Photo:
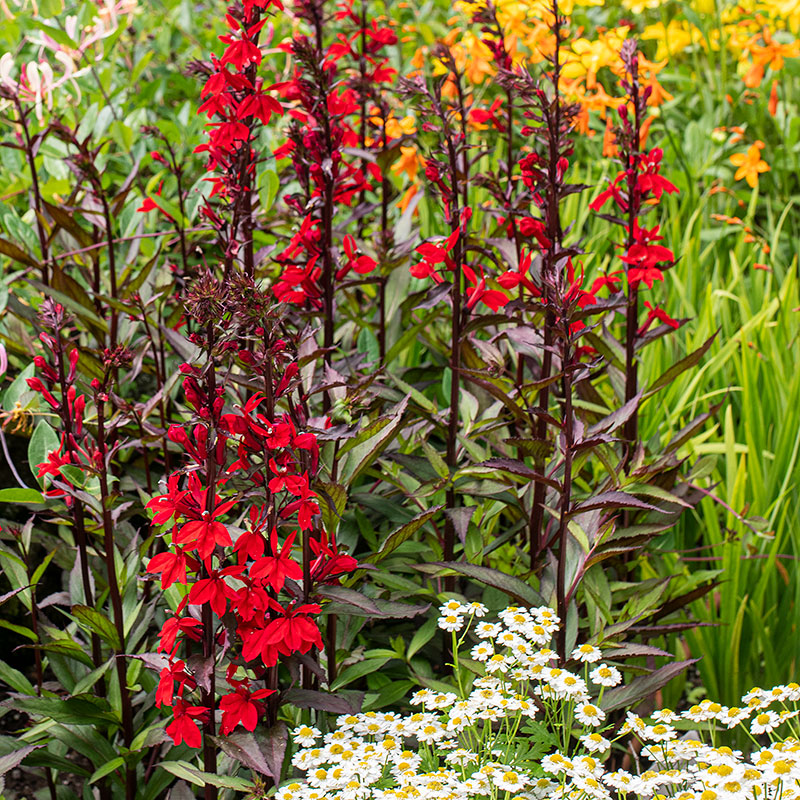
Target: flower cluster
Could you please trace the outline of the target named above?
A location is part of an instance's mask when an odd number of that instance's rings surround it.
[[[208,141],[195,148],[195,152],[203,152],[208,154],[207,170],[212,174],[208,179],[213,185],[210,197],[218,196],[228,206],[226,214],[221,214],[207,201],[202,211],[216,230],[225,253],[226,273],[244,245],[243,263],[246,273],[252,275],[254,269],[252,239],[253,226],[251,197],[256,181],[257,154],[253,151],[257,128],[268,123],[273,115],[282,116],[283,108],[257,73],[262,57],[260,37],[269,19],[266,14],[272,6],[282,10],[281,0],[245,0],[230,7],[225,17],[229,32],[219,38],[226,46],[221,58],[212,55],[212,64],[200,94],[203,102],[197,112],[208,116]]]
[[[196,720],[212,721],[216,702],[214,684],[207,678],[227,659],[224,680],[230,691],[220,699],[222,733],[229,733],[239,724],[252,731],[265,710],[261,702],[276,691],[278,660],[324,647],[318,624],[317,587],[334,583],[357,565],[353,558],[340,552],[319,523],[320,499],[312,487],[319,467],[319,445],[294,397],[298,367],[290,343],[278,336],[276,320],[268,315],[269,297],[256,289],[252,280],[241,275],[227,287],[210,278],[196,282],[189,294],[189,312],[204,332],[191,335],[206,353],[205,365],[182,364],[184,396],[195,417],[191,425],[170,425],[166,437],[184,453],[187,462],[166,477],[166,491],[148,502],[154,525],[162,526],[169,545],[150,559],[147,571],[160,576],[162,589],[171,589],[175,607],[161,629],[159,651],[165,654],[157,705],[172,706],[174,721],[167,729],[176,743],[201,744]],[[263,389],[233,407],[227,406],[224,389],[215,372],[223,359],[235,359],[238,366],[258,375]],[[240,335],[246,320],[260,319],[255,340],[247,342]],[[201,666],[185,658],[193,642],[202,642],[203,657]],[[201,705],[190,705],[185,695],[201,689]]]
[[[201,611],[207,607],[219,622],[212,622],[215,637],[228,638],[221,620],[230,612],[237,641],[227,641],[226,650],[235,644],[245,662],[256,664],[243,675],[231,664],[225,676],[232,691],[221,699],[223,733],[230,733],[239,723],[253,731],[258,718],[258,703],[275,689],[251,687],[251,676],[277,664],[280,657],[323,647],[315,616],[321,610],[309,594],[310,586],[337,582],[337,577],[354,569],[355,560],[339,552],[321,531],[307,543],[313,555],[304,568],[295,553],[297,535],[307,535],[319,510],[317,495],[310,487],[308,466],[317,461],[317,439],[312,433],[299,431],[289,414],[267,415],[262,394],[253,395],[240,410],[225,413],[220,398],[210,397],[198,381],[199,369],[184,364],[184,392],[200,417],[210,413],[212,425],[199,422],[189,430],[173,425],[167,435],[187,452],[192,466],[173,474],[167,479],[167,492],[149,501],[156,525],[171,525],[171,547],[149,560],[148,571],[161,576],[162,589],[177,583],[188,587],[174,613],[161,629],[159,650],[166,653],[169,663],[162,670],[157,705],[173,706],[174,720],[167,730],[176,742],[200,745],[200,733],[192,720],[199,716],[198,707],[186,704],[183,691],[194,689],[198,681],[178,654],[183,643],[200,640],[205,625]],[[241,509],[241,491],[229,491],[238,473],[269,496],[269,502],[252,502],[245,515]],[[240,524],[235,527],[222,521],[235,510]],[[281,540],[279,530],[289,526],[290,532]],[[197,476],[206,473],[205,483]]]
[[[370,96],[393,81],[395,74],[382,50],[398,41],[391,28],[374,20],[370,23],[354,11],[352,2],[339,2],[336,16],[342,30],[333,42],[323,42],[323,21],[327,12],[319,0],[304,0],[295,4],[294,14],[314,31],[312,36],[298,34],[281,46],[294,60],[293,77],[281,85],[280,92],[292,115],[287,141],[273,153],[277,159],[290,158],[302,191],[283,198],[300,223],[286,247],[275,257],[283,269],[273,288],[278,301],[301,304],[307,302],[332,314],[334,282],[343,280],[352,270],[358,276],[368,275],[378,267],[377,259],[363,252],[353,235],[345,235],[341,244],[333,241],[334,216],[338,207],[352,208],[383,181],[382,171],[375,162],[358,161],[347,154],[350,149],[368,150],[366,135],[369,116],[368,103]],[[337,264],[333,253],[341,251]]]
[[[495,622],[477,621],[488,612],[484,605],[453,600],[440,607],[439,627],[453,633],[456,677],[459,673],[458,648],[471,635],[470,659],[482,666],[469,692],[421,690],[412,695],[411,704],[420,708],[415,713],[371,712],[339,716],[336,728],[323,736],[318,729],[303,725],[292,733],[298,749],[291,763],[307,777],[283,785],[275,795],[280,800],[383,800],[485,798],[600,800],[665,797],[693,800],[789,798],[800,794],[800,741],[795,734],[783,741],[774,734],[779,725],[796,719],[800,688],[796,683],[766,691],[754,689],[743,698],[743,708],[729,708],[707,700],[679,714],[664,708],[647,721],[629,712],[618,730],[610,732],[602,706],[603,691],[622,682],[619,669],[602,661],[602,649],[587,643],[574,648],[569,659],[583,670],[571,671],[554,665],[556,654],[547,646],[560,624],[552,608],[506,608]],[[741,752],[704,743],[700,738],[680,737],[678,727],[683,721],[710,732],[743,724],[752,735],[769,735],[771,742],[745,757]],[[615,742],[632,735],[642,743],[641,756],[649,762],[639,775],[623,769],[605,770],[604,762]],[[546,750],[537,750],[531,740],[545,744]]]
[[[618,108],[620,124],[615,133],[624,169],[614,179],[606,189],[599,194],[591,204],[593,210],[600,211],[611,199],[616,207],[615,221],[620,222],[626,234],[620,259],[625,265],[632,316],[628,322],[632,334],[638,311],[636,295],[643,283],[650,290],[656,281],[662,281],[664,266],[671,266],[674,260],[674,252],[659,243],[662,239],[659,224],[647,229],[640,222],[641,217],[660,202],[664,194],[676,193],[679,189],[661,175],[662,150],[656,147],[648,151],[643,148],[643,130],[648,120],[647,105],[652,89],[640,80],[640,56],[633,41],[628,41],[620,52],[627,72],[621,83],[627,94],[627,103]],[[655,319],[675,328],[679,324],[659,308],[650,305],[646,322],[636,332],[640,337]]]

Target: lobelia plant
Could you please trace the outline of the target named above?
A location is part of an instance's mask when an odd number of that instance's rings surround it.
[[[172,706],[173,720],[166,729],[175,744],[202,745],[207,797],[215,796],[216,755],[218,747],[216,709],[222,710],[219,732],[226,737],[240,725],[252,732],[263,717],[276,735],[276,703],[265,703],[278,689],[278,662],[294,655],[307,670],[310,662],[302,657],[314,647],[322,650],[322,638],[315,618],[320,612],[316,590],[355,568],[355,560],[338,552],[335,545],[312,521],[320,509],[310,482],[318,468],[318,447],[315,434],[303,430],[303,410],[290,398],[296,387],[297,368],[286,341],[277,336],[279,318],[269,310],[269,298],[257,291],[246,275],[233,280],[228,290],[211,275],[198,280],[188,294],[189,311],[201,331],[191,337],[206,355],[204,366],[182,365],[184,394],[196,417],[191,429],[172,425],[167,435],[187,454],[191,462],[167,478],[167,493],[148,502],[156,525],[171,524],[170,547],[150,560],[147,571],[160,574],[163,590],[177,584],[186,588],[171,594],[174,607],[161,628],[159,649],[169,661],[161,670],[156,704]],[[218,364],[231,350],[252,375],[258,375],[261,390],[245,395],[238,410],[225,412],[225,387],[218,375]],[[271,763],[273,779],[280,775],[280,763]],[[190,701],[189,694],[198,688],[199,702]],[[235,513],[236,526],[223,520]],[[203,649],[192,655],[192,641]],[[217,698],[224,684],[229,692]]]

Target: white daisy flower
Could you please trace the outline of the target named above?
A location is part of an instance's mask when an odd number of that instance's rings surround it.
[[[321,731],[315,727],[311,727],[306,725],[302,725],[292,730],[291,734],[294,742],[302,747],[311,747],[321,735]]]
[[[478,618],[484,617],[488,612],[488,608],[483,604],[479,602],[471,602],[461,606],[461,613]]]
[[[622,680],[621,674],[617,668],[603,663],[599,665],[589,672],[589,677],[593,683],[600,686],[609,687],[617,686]]]
[[[597,706],[591,703],[584,703],[578,705],[575,710],[575,716],[583,725],[595,727],[601,724],[605,718],[605,713]]]
[[[647,741],[660,742],[670,741],[676,738],[676,730],[671,726],[663,723],[659,723],[653,726],[647,726],[640,732],[640,736]]]
[[[571,654],[571,658],[586,663],[594,663],[602,659],[602,653],[600,649],[590,644],[586,643],[574,649]]]
[[[501,790],[511,792],[516,792],[523,788],[527,782],[525,774],[514,770],[508,770],[504,772],[499,771],[492,776],[492,782]]]
[[[475,632],[478,637],[482,639],[493,639],[498,636],[502,629],[499,624],[495,623],[482,622],[477,625],[475,629]]]
[[[438,623],[438,627],[449,632],[458,632],[463,628],[464,620],[462,616],[454,613],[448,613],[447,615],[439,618]]]
[[[607,751],[611,747],[611,742],[596,732],[593,732],[580,737],[580,741],[583,745],[585,749],[591,753],[602,753]]]
[[[755,716],[751,721],[750,728],[751,733],[756,734],[768,733],[775,729],[781,722],[780,717],[775,711],[763,711]]]

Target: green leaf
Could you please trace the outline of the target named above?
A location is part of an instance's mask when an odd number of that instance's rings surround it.
[[[45,502],[45,498],[37,489],[21,488],[8,488],[0,490],[0,503],[29,504],[41,504]]]
[[[647,388],[646,395],[650,395],[656,392],[660,389],[672,383],[678,376],[698,363],[708,350],[716,337],[716,333],[704,342],[701,347],[694,351],[684,358],[674,364],[668,369]]]
[[[544,600],[533,588],[518,578],[489,567],[479,566],[463,562],[435,562],[432,564],[416,566],[427,572],[434,568],[438,571],[444,569],[455,571],[480,583],[501,590],[512,598],[525,605],[534,607],[545,605]]]
[[[258,174],[257,187],[263,212],[271,209],[281,183],[275,170],[265,169]]]
[[[211,785],[220,788],[227,788],[243,792],[253,792],[255,788],[254,783],[237,777],[218,775],[204,772],[193,767],[188,761],[165,761],[158,764],[161,768],[177,777],[201,787]]]
[[[116,651],[120,651],[121,645],[120,640],[114,625],[109,619],[91,607],[83,605],[72,605],[71,612],[76,620],[91,631],[95,633]]]
[[[33,390],[30,389],[27,384],[27,378],[35,377],[35,364],[30,363],[22,370],[8,387],[3,394],[2,401],[2,407],[4,411],[12,411],[16,403],[20,401],[25,393],[33,394]]]
[[[80,643],[69,639],[60,639],[41,645],[35,645],[35,648],[43,652],[49,652],[66,657],[71,658],[91,668],[94,666],[91,658],[84,650]]]
[[[450,476],[449,470],[445,462],[434,448],[428,442],[423,440],[422,443],[422,447],[427,457],[429,462],[439,477],[444,480],[448,480]]]
[[[38,641],[38,637],[33,632],[30,628],[12,623],[4,619],[0,619],[0,627],[10,630],[17,634],[35,642]]]
[[[417,531],[440,511],[444,507],[439,505],[421,513],[389,535],[377,552],[364,559],[367,563],[377,563],[390,554],[406,541],[410,539]]]
[[[110,667],[114,660],[113,657],[77,681],[73,690],[73,694],[81,694],[91,689]]]
[[[110,709],[107,701],[87,695],[65,699],[61,698],[26,698],[15,701],[14,706],[23,711],[67,724],[93,726],[110,723],[119,724],[118,718]]]
[[[640,701],[657,691],[682,672],[692,664],[696,663],[699,659],[690,659],[666,665],[648,674],[636,677],[628,684],[611,689],[605,692],[600,706],[607,712],[622,708],[631,708]]]
[[[409,660],[426,644],[433,638],[437,630],[437,619],[431,619],[426,622],[417,630],[409,643],[406,653],[406,658]]]
[[[36,695],[36,689],[25,676],[23,673],[10,666],[4,661],[0,659],[0,681],[10,687],[15,691],[24,694],[34,696]]]
[[[42,767],[60,770],[65,773],[70,773],[86,777],[90,775],[90,771],[79,764],[64,757],[51,752],[51,751],[41,747],[25,758],[25,766],[30,767]]]
[[[371,423],[351,440],[346,443],[340,450],[340,455],[347,455],[340,460],[339,482],[346,487],[352,485],[361,473],[373,463],[399,432],[402,422],[402,418],[406,405],[405,400],[395,408],[394,412]]]
[[[374,659],[367,659],[350,666],[343,670],[331,686],[331,690],[335,691],[370,673],[377,671],[392,659],[386,657]]]
[[[121,757],[117,757],[100,766],[91,776],[88,782],[91,784],[120,768],[125,766],[125,760]]]
[[[33,473],[35,476],[39,465],[47,461],[48,455],[59,448],[60,442],[58,435],[45,420],[40,420],[33,432],[28,447],[28,462]]]
[[[31,586],[36,586],[55,555],[57,551],[53,549],[38,566],[31,577],[30,582]]]
[[[409,691],[416,686],[413,682],[405,680],[394,680],[379,690],[377,694],[373,696],[367,695],[363,706],[362,711],[368,711],[378,709],[393,705],[405,697]]]

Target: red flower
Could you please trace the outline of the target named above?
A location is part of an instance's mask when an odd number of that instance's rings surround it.
[[[167,486],[167,494],[155,497],[148,502],[145,507],[156,511],[152,524],[157,525],[161,525],[167,522],[175,515],[180,514],[179,505],[182,499],[183,494],[178,488],[179,474],[173,474],[169,476]]]
[[[668,315],[664,310],[645,301],[644,305],[648,310],[648,314],[644,323],[637,333],[641,335],[648,329],[653,321],[657,320],[668,325],[671,328],[676,329],[680,327],[680,323],[676,320]]]
[[[489,109],[470,109],[468,116],[470,121],[479,124],[490,123],[494,128],[500,132],[506,132],[506,125],[504,120],[498,115],[498,111],[502,111],[502,98],[496,98]]]
[[[629,284],[634,287],[643,282],[651,289],[655,280],[663,280],[663,274],[655,265],[662,262],[672,262],[674,258],[672,251],[667,247],[650,243],[664,238],[658,235],[659,226],[649,230],[640,227],[636,221],[634,233],[635,242],[620,259],[629,266],[627,274]]]
[[[437,283],[443,283],[443,278],[437,272],[438,265],[444,264],[447,269],[451,270],[455,269],[455,264],[449,255],[460,235],[460,229],[456,228],[447,239],[441,242],[427,242],[420,245],[416,248],[416,252],[423,256],[423,261],[410,267],[411,275],[417,278],[431,278]]]
[[[314,646],[322,650],[322,641],[319,629],[310,614],[320,614],[321,609],[319,605],[313,604],[307,604],[301,605],[296,608],[282,609],[273,600],[270,605],[285,616],[271,621],[265,629],[262,644],[275,647],[281,654],[288,655],[294,652],[306,653]]]
[[[520,260],[516,270],[508,270],[498,277],[497,282],[504,288],[508,290],[514,289],[521,284],[535,297],[541,296],[541,292],[532,282],[529,277],[533,256],[532,251],[527,251],[523,248],[520,254]]]
[[[208,709],[201,706],[188,706],[185,701],[178,699],[173,708],[174,721],[165,728],[176,746],[184,742],[190,747],[199,748],[202,742],[201,732],[195,721],[202,721],[208,714]]]
[[[160,680],[156,692],[156,696],[155,703],[158,708],[163,705],[172,706],[175,693],[175,681],[179,683],[178,694],[182,695],[185,686],[188,685],[190,689],[194,689],[196,684],[192,676],[185,671],[186,666],[183,660],[178,660],[169,666],[162,669],[160,673]]]
[[[279,116],[283,115],[283,108],[279,102],[272,96],[263,92],[256,92],[245,97],[239,104],[236,110],[237,119],[243,120],[250,116],[257,117],[264,125],[268,123],[273,113]]]
[[[674,193],[678,192],[677,187],[665,178],[659,174],[660,170],[660,163],[663,156],[663,151],[659,148],[654,148],[648,153],[643,155],[640,164],[646,171],[638,175],[637,182],[639,190],[644,193],[652,193],[654,199],[658,201],[663,193]]]
[[[285,541],[279,553],[278,551],[277,532],[274,528],[270,537],[270,543],[272,554],[259,559],[250,567],[249,574],[250,579],[261,579],[277,593],[283,588],[287,578],[295,580],[301,580],[303,576],[302,568],[291,557],[292,548],[296,535],[296,531],[290,534]]]
[[[224,735],[229,735],[240,723],[247,731],[254,731],[257,724],[261,704],[255,700],[263,699],[274,693],[275,690],[263,689],[251,692],[246,685],[238,685],[234,692],[226,695],[220,699],[219,706],[222,712],[221,731]]]
[[[627,211],[627,202],[622,195],[621,185],[624,177],[624,173],[619,173],[607,189],[600,193],[596,199],[590,203],[590,208],[595,211],[599,211],[606,202],[612,197],[622,211]]]
[[[287,505],[282,511],[281,516],[285,518],[292,515],[297,511],[298,523],[301,529],[304,530],[311,528],[312,517],[320,512],[316,499],[317,495],[308,487],[308,480],[306,476],[305,482],[295,494],[299,499]]]
[[[468,299],[467,304],[467,308],[471,309],[476,305],[478,301],[482,302],[494,311],[507,304],[510,298],[502,292],[498,290],[486,289],[486,282],[482,268],[479,280],[473,269],[465,265],[462,269],[467,280],[471,285],[467,287],[466,292]]]
[[[216,520],[225,513],[236,503],[235,499],[221,504],[211,513],[205,510],[201,512],[200,519],[191,520],[179,527],[173,538],[173,543],[187,545],[187,549],[192,550],[196,548],[202,560],[206,561],[213,552],[216,546],[232,546],[232,541],[230,535],[225,525]],[[204,490],[201,496],[205,496]]]
[[[310,567],[310,573],[313,580],[318,583],[338,583],[335,577],[354,571],[358,566],[357,560],[353,557],[346,554],[339,553],[336,543],[332,539],[329,545],[326,532],[322,531],[319,541],[312,538],[309,542],[310,548],[316,557]]]
[[[527,237],[534,236],[542,249],[548,249],[552,244],[551,240],[546,236],[544,223],[540,220],[530,217],[521,217],[518,222],[520,234]]]
[[[211,570],[209,577],[196,581],[190,591],[188,597],[191,604],[196,605],[209,604],[213,612],[220,618],[226,611],[228,596],[231,592],[224,579],[226,575],[233,574],[239,571],[240,567],[232,566],[219,571]]]
[[[37,477],[41,478],[47,475],[57,478],[61,477],[60,469],[64,466],[72,464],[72,454],[68,451],[62,455],[59,453],[63,446],[63,441],[60,447],[48,453],[46,461],[37,466]]]
[[[373,271],[377,266],[375,259],[365,255],[359,255],[357,246],[354,238],[350,235],[346,235],[343,242],[345,253],[347,258],[346,265],[337,271],[336,275],[337,279],[342,280],[351,269],[360,274],[367,274]]]
[[[178,547],[174,552],[167,550],[151,558],[147,565],[147,571],[156,574],[161,573],[161,589],[166,589],[174,583],[187,584],[187,567],[191,567],[192,571],[199,569],[199,563],[187,556],[183,549]]]

